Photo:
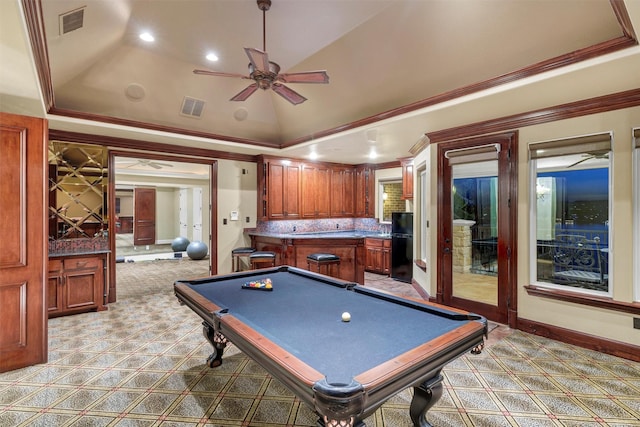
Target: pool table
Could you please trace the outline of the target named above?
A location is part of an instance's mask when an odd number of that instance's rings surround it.
[[[213,353],[206,361],[211,368],[220,365],[224,348],[229,341],[286,386],[319,415],[318,426],[365,426],[362,421],[391,397],[409,387],[415,387],[409,414],[415,426],[429,426],[425,413],[442,395],[442,367],[466,352],[480,352],[487,330],[486,320],[481,316],[435,304],[394,296],[352,283],[289,266],[281,266],[193,280],[177,281],[174,285],[175,293],[180,302],[188,306],[203,319],[204,335],[213,347]],[[271,280],[271,289],[260,288],[248,289],[244,285],[251,282],[265,282],[267,278]],[[341,319],[344,312],[351,313],[349,322]]]

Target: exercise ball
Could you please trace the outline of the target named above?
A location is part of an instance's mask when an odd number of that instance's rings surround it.
[[[196,241],[189,243],[186,250],[189,257],[194,260],[200,260],[204,258],[208,253],[208,248],[206,244],[200,241]]]
[[[181,252],[186,250],[190,242],[187,238],[183,237],[177,237],[172,241],[171,246],[172,250],[175,252]]]

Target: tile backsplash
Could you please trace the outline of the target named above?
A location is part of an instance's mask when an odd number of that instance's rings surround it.
[[[353,230],[378,232],[381,233],[390,232],[390,224],[380,224],[377,219],[371,218],[329,218],[325,219],[303,220],[258,221],[256,225],[256,231],[267,233],[300,233],[319,232],[342,231],[349,231]]]

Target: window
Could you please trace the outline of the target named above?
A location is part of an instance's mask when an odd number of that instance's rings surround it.
[[[633,188],[635,200],[634,207],[634,224],[633,228],[634,236],[634,254],[636,260],[640,258],[640,128],[633,129],[633,143],[635,147],[633,151],[634,159],[634,181]],[[634,298],[635,301],[640,301],[640,263],[634,262],[634,269],[635,285]]]
[[[532,250],[532,280],[540,285],[600,295],[610,295],[609,274],[610,182],[611,133],[529,144],[531,162]]]

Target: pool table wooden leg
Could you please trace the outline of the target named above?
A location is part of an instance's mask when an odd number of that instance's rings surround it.
[[[426,416],[427,411],[439,400],[443,392],[442,385],[443,378],[439,371],[436,376],[418,386],[414,387],[414,394],[410,406],[410,417],[416,427],[431,427],[432,425],[427,421]]]
[[[209,341],[213,348],[213,353],[207,358],[206,362],[209,367],[212,368],[222,365],[222,357],[224,349],[228,343],[228,339],[220,333],[215,331],[213,327],[207,323],[203,321],[203,333],[206,339]]]

